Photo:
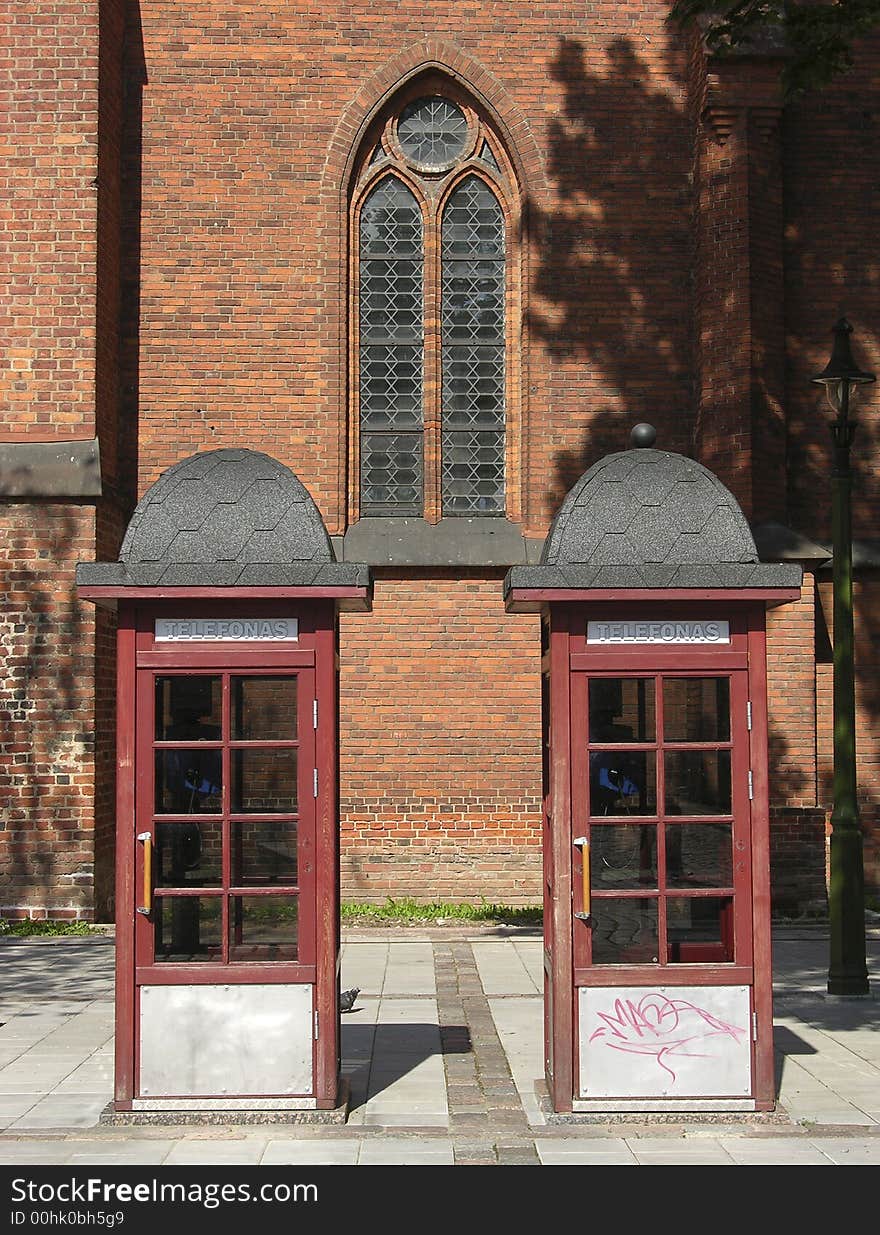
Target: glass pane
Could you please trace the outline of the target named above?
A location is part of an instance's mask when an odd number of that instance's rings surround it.
[[[233,739],[246,740],[272,739],[277,740],[295,740],[297,736],[297,681],[295,677],[250,677],[232,678],[232,710],[231,727]]]
[[[488,144],[484,141],[478,156],[481,160],[491,167],[497,172],[501,172],[498,163]]]
[[[422,336],[422,259],[406,260],[398,258],[391,260],[364,260],[361,264],[360,328],[362,343],[377,342],[420,343]]]
[[[499,430],[504,428],[505,384],[504,347],[493,344],[447,344],[443,350],[443,393],[444,427],[448,429],[482,428]]]
[[[691,898],[670,898],[666,901],[668,953],[670,963],[724,963],[734,961],[733,932],[733,898],[695,897]]]
[[[281,884],[292,885],[297,884],[297,825],[295,821],[273,822],[250,822],[236,821],[231,824],[231,839],[232,847],[231,880],[233,886]]]
[[[422,428],[422,350],[420,346],[374,344],[362,346],[360,356],[361,410],[361,423],[363,428],[413,430]]]
[[[207,897],[158,897],[154,904],[155,962],[189,962],[218,961],[222,960],[222,900],[219,896]]]
[[[664,735],[667,742],[687,742],[728,741],[730,736],[730,713],[729,678],[666,678],[663,683],[664,705]]]
[[[443,343],[503,342],[505,317],[505,270],[504,261],[470,259],[463,261],[444,261],[442,285],[443,305]]]
[[[297,809],[297,750],[287,749],[239,749],[231,751],[231,812],[236,813],[295,813]]]
[[[181,741],[219,740],[221,736],[221,717],[222,685],[220,676],[158,676],[155,681],[155,736],[157,740]]]
[[[656,759],[654,751],[625,750],[596,751],[590,752],[590,812],[591,816],[616,815],[656,815]]]
[[[442,167],[456,159],[464,150],[467,140],[467,121],[463,112],[451,101],[438,97],[426,97],[414,101],[403,109],[397,124],[397,136],[404,155],[413,162],[425,167]]]
[[[657,886],[656,825],[607,824],[601,825],[593,824],[590,831],[590,863],[591,887],[599,889],[611,888],[632,889]]]
[[[445,514],[504,514],[504,467],[505,436],[503,432],[443,432],[443,508]]]
[[[222,758],[220,749],[178,748],[155,751],[155,813],[177,814],[220,813],[222,806]]]
[[[600,898],[592,903],[592,964],[634,964],[659,962],[657,900],[644,898]]]
[[[589,742],[650,742],[655,740],[655,683],[653,678],[593,678],[588,681]]]
[[[157,887],[216,886],[222,884],[222,824],[218,821],[212,822],[205,821],[197,823],[158,823],[156,831],[155,879]]]
[[[229,961],[295,961],[298,953],[298,900],[294,897],[261,896],[257,897],[231,897],[230,902],[229,941]]]
[[[422,434],[391,434],[363,433],[361,439],[361,505],[363,513],[380,514],[420,515],[422,511]]]
[[[666,810],[667,814],[696,815],[731,814],[730,751],[668,751],[664,753],[666,782],[665,786]]]
[[[442,231],[442,252],[445,259],[456,257],[502,257],[505,251],[505,235],[504,216],[499,202],[492,190],[480,177],[473,175],[463,180],[451,195],[443,214]]]
[[[730,887],[733,882],[732,855],[732,827],[728,824],[667,824],[665,831],[666,857],[666,881],[668,887]]]
[[[420,208],[412,192],[397,178],[388,175],[369,194],[362,209],[360,223],[360,248],[362,257],[371,255],[420,256],[422,252],[422,218]]]

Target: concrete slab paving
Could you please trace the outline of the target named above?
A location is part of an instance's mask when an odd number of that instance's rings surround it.
[[[819,1138],[811,1139],[811,1144],[837,1165],[865,1165],[880,1166],[880,1139],[876,1138],[861,1140],[849,1137],[835,1137],[833,1138]]]
[[[682,1118],[688,1134],[632,1135],[628,1121],[548,1126],[534,1091],[542,1070],[542,941],[533,935],[429,932],[401,939],[399,930],[380,938],[347,932],[342,951],[342,986],[362,988],[354,1012],[342,1017],[343,1072],[352,1085],[350,1114],[346,1127],[282,1134],[270,1125],[243,1132],[240,1124],[212,1128],[210,1136],[188,1127],[100,1127],[99,1116],[112,1094],[113,1040],[113,939],[0,940],[0,1163],[100,1163],[272,1165],[488,1162],[512,1164],[880,1164],[880,1043],[876,1000],[841,1001],[826,997],[827,937],[819,930],[774,931],[774,993],[780,1113],[791,1121],[775,1127]],[[880,929],[869,931],[869,965],[875,974],[880,954]]]
[[[483,990],[487,996],[506,995],[510,996],[540,994],[543,988],[536,983],[532,965],[527,967],[522,951],[508,941],[475,942],[472,946]]]
[[[12,1132],[39,1129],[95,1128],[112,1092],[112,1087],[108,1092],[95,1095],[76,1095],[52,1093],[40,1100],[19,1118],[10,1124],[8,1130]]]
[[[591,1165],[600,1166],[639,1165],[638,1160],[624,1139],[582,1141],[569,1141],[549,1140],[536,1137],[535,1144],[542,1164],[570,1166]]]
[[[140,1166],[164,1165],[168,1156],[176,1144],[172,1139],[162,1141],[133,1141],[125,1143],[87,1142],[67,1142],[69,1152],[64,1164],[69,1166],[83,1165],[96,1166],[100,1165],[117,1166],[125,1165]]]
[[[791,1165],[828,1166],[834,1164],[831,1158],[815,1144],[808,1140],[782,1136],[766,1137],[720,1139],[723,1146],[736,1164],[743,1165]]]
[[[389,1137],[362,1142],[358,1161],[358,1165],[452,1165],[454,1161],[452,1143],[447,1140],[434,1141],[423,1139],[416,1141],[408,1139]]]
[[[266,1146],[264,1137],[230,1140],[216,1140],[212,1139],[198,1140],[188,1138],[173,1145],[163,1160],[163,1165],[170,1166],[195,1165],[257,1165],[262,1157]]]
[[[270,1140],[266,1145],[259,1163],[264,1166],[293,1165],[303,1166],[320,1165],[333,1165],[352,1166],[357,1164],[361,1141],[353,1138],[345,1141],[336,1140],[324,1143],[311,1140],[292,1139],[286,1140]]]
[[[543,1002],[540,996],[531,995],[520,998],[489,998],[489,1004],[499,1037],[505,1050],[514,1082],[529,1123],[537,1127],[545,1125],[546,1119],[541,1109],[535,1089],[535,1082],[543,1073]]]

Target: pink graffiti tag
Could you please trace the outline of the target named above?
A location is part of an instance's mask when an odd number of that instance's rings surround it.
[[[636,1003],[630,999],[615,999],[613,1012],[597,1012],[603,1025],[592,1033],[589,1040],[602,1039],[609,1048],[625,1052],[655,1056],[658,1064],[675,1080],[677,1074],[667,1061],[670,1056],[686,1056],[691,1058],[712,1057],[707,1052],[694,1049],[697,1042],[703,1044],[711,1037],[731,1038],[738,1042],[748,1031],[726,1023],[705,1009],[682,999],[672,999],[657,992],[648,992]]]

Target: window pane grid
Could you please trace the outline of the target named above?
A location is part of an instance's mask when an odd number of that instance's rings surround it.
[[[367,198],[361,214],[360,343],[361,508],[362,514],[421,514],[423,502],[423,261],[422,220],[418,203],[408,188],[394,177],[384,179]]]
[[[154,878],[153,959],[155,963],[205,962],[224,965],[234,961],[296,961],[298,953],[299,877],[298,863],[297,760],[299,748],[296,674],[237,675],[233,673],[210,679],[187,674],[156,678],[156,721],[154,742]],[[197,741],[204,732],[210,734],[208,741]]]
[[[444,509],[449,513],[500,514],[504,513],[504,432],[461,432],[449,431],[443,433],[443,485]]]
[[[398,140],[405,156],[413,162],[425,167],[441,167],[462,154],[467,140],[467,121],[463,111],[450,101],[439,97],[430,97],[415,100],[404,108],[397,125]]]
[[[505,358],[506,274],[504,254],[504,222],[501,206],[488,186],[476,176],[468,176],[452,193],[442,219],[441,333],[442,361],[442,501],[444,513],[456,515],[503,515],[505,508]]]
[[[730,701],[729,680],[656,677],[656,692],[652,679],[600,678],[589,681],[590,859],[592,894],[609,920],[592,943],[592,963],[729,964],[736,960],[733,931],[734,881],[734,817],[732,809]],[[652,815],[633,822],[624,791],[613,803],[609,818],[601,819],[602,769],[611,762],[616,768],[609,797],[630,779],[630,798],[641,785],[638,758],[657,759],[656,801]],[[629,904],[656,901],[656,934],[653,918],[648,925]],[[656,707],[656,741],[631,741],[632,734],[653,738]],[[635,686],[643,683],[645,688],[636,700]]]
[[[382,433],[370,432],[362,434],[361,447],[362,509],[369,513],[392,513],[418,515],[422,514],[422,434]]]
[[[448,428],[490,428],[504,430],[504,351],[494,344],[470,344],[446,344],[443,355],[444,426]]]
[[[423,214],[415,193],[397,175],[387,175],[369,190],[359,213],[359,361],[360,515],[421,516],[427,508],[443,515],[504,515],[506,498],[506,227],[503,208],[491,185],[473,171],[456,185],[439,216],[427,206],[431,226],[439,230],[440,270],[426,269]],[[469,123],[461,108],[441,97],[426,97],[407,105],[394,124],[399,152],[425,170],[451,164],[465,152]],[[497,163],[483,136],[478,137],[479,157],[497,170]],[[425,375],[439,362],[439,392],[425,388]],[[439,474],[426,472],[425,453],[440,460]],[[437,313],[439,332],[426,332],[425,322]]]

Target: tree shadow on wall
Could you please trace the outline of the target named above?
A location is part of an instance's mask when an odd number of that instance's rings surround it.
[[[3,819],[6,866],[0,898],[8,904],[50,904],[58,893],[74,902],[79,870],[90,884],[92,856],[82,848],[90,839],[83,832],[81,813],[89,804],[81,789],[82,762],[95,748],[95,735],[83,706],[83,684],[88,689],[96,670],[73,582],[60,583],[58,569],[73,562],[83,541],[82,529],[70,514],[44,521],[36,533],[15,516],[15,505],[5,507],[10,530],[7,549],[10,566],[4,580],[6,594],[0,621],[0,691],[5,705],[0,713],[0,747],[7,753],[0,767],[0,813]],[[59,856],[79,853],[81,858],[68,869],[59,869]],[[36,539],[42,569],[26,565],[33,558]]]
[[[558,205],[545,211],[531,198],[524,212],[529,243],[540,256],[529,291],[528,330],[560,370],[569,370],[567,385],[578,390],[576,403],[552,408],[552,421],[564,424],[569,442],[575,427],[583,436],[578,445],[562,445],[552,454],[552,479],[540,513],[551,519],[574,481],[606,452],[627,448],[632,424],[647,419],[658,429],[658,446],[689,454],[694,425],[690,328],[685,310],[690,301],[691,233],[690,121],[681,101],[684,55],[672,51],[664,70],[668,85],[655,84],[656,71],[637,55],[632,39],[620,37],[606,47],[607,72],[596,72],[588,63],[582,42],[562,38],[547,71],[564,92],[561,114],[548,123],[548,169]]]
[[[569,487],[572,468],[583,463],[582,472],[610,449],[626,449],[632,424],[647,419],[658,429],[658,447],[692,455],[698,397],[694,337],[696,236],[693,173],[694,118],[686,101],[686,47],[683,39],[667,35],[665,51],[644,57],[631,37],[618,37],[606,45],[604,72],[580,40],[560,38],[547,75],[563,89],[562,111],[547,124],[548,171],[556,204],[548,210],[529,197],[523,213],[526,237],[538,258],[530,283],[527,323],[532,340],[541,342],[557,366],[576,373],[566,384],[579,388],[577,404],[552,408],[554,421],[562,414],[569,427],[584,431],[581,447],[563,446],[553,454],[555,470],[541,513],[552,519]],[[830,536],[830,437],[821,392],[808,381],[830,355],[831,327],[851,296],[865,302],[878,272],[855,242],[822,254],[808,251],[800,233],[789,225],[785,239],[788,281],[815,284],[816,304],[808,338],[787,319],[789,426],[787,442],[789,487],[793,487],[797,530],[826,542]],[[873,521],[880,495],[880,476],[873,464],[880,439],[880,395],[876,414],[861,417],[853,456],[854,534]],[[841,138],[852,158],[840,146],[842,176],[863,165],[858,125]],[[840,91],[841,106],[862,116],[866,100]],[[878,340],[860,325],[856,343],[863,359]],[[786,109],[799,124],[798,111],[822,106],[811,100]],[[863,226],[856,210],[840,226]],[[782,169],[789,191],[790,167]]]
[[[641,54],[633,38],[621,37],[606,45],[604,67],[579,39],[561,39],[548,66],[548,77],[562,88],[562,111],[548,122],[548,170],[556,205],[546,209],[530,198],[524,211],[526,237],[537,259],[529,289],[527,324],[532,341],[542,344],[561,377],[558,387],[578,390],[576,397],[559,396],[548,412],[541,448],[548,450],[548,484],[532,514],[551,519],[578,478],[603,455],[628,448],[631,426],[643,419],[656,425],[658,447],[693,456],[698,391],[695,346],[696,202],[692,180],[694,120],[686,100],[686,48],[670,37],[664,54]],[[849,236],[846,245],[817,252],[806,247],[807,228],[792,231],[790,215],[798,216],[802,201],[791,202],[793,172],[790,155],[785,164],[787,287],[796,284],[803,298],[798,317],[787,315],[787,478],[791,527],[823,543],[830,541],[831,449],[824,395],[808,381],[830,355],[831,326],[851,298],[870,307],[871,270],[866,270],[865,252]],[[870,535],[880,494],[880,474],[873,465],[880,447],[880,413],[862,411],[852,460],[854,536]],[[880,607],[865,603],[860,606],[861,639],[856,665],[860,703],[870,719],[880,716]],[[770,774],[774,802],[810,799],[810,789],[779,728],[770,732]],[[784,140],[803,140],[796,130],[821,102],[810,100],[788,108]],[[841,177],[857,175],[858,125],[840,145]],[[877,341],[855,312],[857,352],[864,365]],[[835,95],[840,107],[863,110],[866,101],[850,91]],[[863,785],[864,818],[877,818],[880,808]],[[830,802],[830,783],[819,776],[819,802]],[[845,230],[860,226],[858,210],[840,222]],[[815,284],[815,302],[800,289]]]

